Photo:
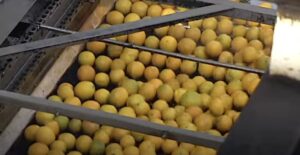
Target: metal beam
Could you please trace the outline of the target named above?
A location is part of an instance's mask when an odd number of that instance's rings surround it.
[[[101,111],[91,110],[86,108],[74,106],[66,104],[60,104],[56,102],[34,97],[11,92],[7,91],[0,90],[0,103],[5,104],[9,106],[18,106],[30,109],[52,113],[66,116],[78,119],[91,121],[99,124],[111,126],[128,130],[165,138],[171,139],[182,142],[190,143],[203,146],[214,148],[219,148],[224,141],[224,137],[218,137],[210,135],[206,133],[197,132],[171,127],[169,126],[156,124],[151,122],[138,119],[134,118],[127,117],[116,114],[109,113]],[[0,145],[4,144],[5,140],[1,134],[0,137]],[[1,153],[1,146],[0,151]]]
[[[272,9],[265,8],[245,3],[240,3],[234,2],[227,0],[195,0],[198,2],[211,3],[209,4],[221,5],[225,6],[232,7],[234,8],[232,12],[225,13],[224,15],[236,18],[246,19],[247,20],[261,22],[267,24],[269,24],[274,25],[276,21],[276,15],[277,17],[276,10]]]
[[[276,10],[267,8],[265,8],[258,6],[253,5],[246,3],[239,3],[227,0],[195,0],[198,2],[202,2],[217,5],[221,5],[233,7],[233,8],[241,10],[245,10],[252,11],[254,13],[258,13],[272,16],[276,16]]]
[[[0,49],[0,56],[3,56],[23,52],[35,50],[57,46],[65,45],[72,45],[81,42],[93,40],[99,40],[113,37],[125,34],[146,30],[150,28],[155,28],[171,24],[194,19],[205,16],[212,15],[217,15],[223,12],[223,13],[232,9],[233,7],[228,6],[216,5],[209,6],[195,9],[193,9],[188,11],[155,18],[151,19],[140,20],[135,22],[112,26],[108,28],[104,29],[99,29],[85,32],[81,32],[74,34],[67,35],[43,40],[35,41],[29,43],[21,44],[13,46],[5,47]]]
[[[171,3],[176,5],[177,4],[181,5],[186,4],[193,4],[186,7],[196,7],[200,6],[217,5],[229,6],[234,8],[233,10],[224,14],[223,15],[252,21],[255,21],[267,24],[274,25],[276,20],[276,10],[272,9],[264,8],[246,3],[240,3],[234,2],[227,0],[166,0],[161,2],[164,2]],[[277,0],[272,0],[275,1]]]
[[[36,1],[37,0],[2,0],[0,4],[0,22],[1,20],[0,29],[0,46],[3,42],[12,31],[22,19],[29,10],[33,5]]]
[[[131,43],[123,42],[111,39],[102,39],[101,41],[105,42],[106,43],[122,46],[136,49],[144,51],[148,51],[152,53],[161,54],[168,56],[169,56],[186,60],[194,61],[195,62],[213,65],[227,68],[240,70],[244,71],[249,72],[260,74],[264,74],[266,72],[265,71],[253,68],[246,67],[242,66],[238,66],[233,64],[224,63],[213,60],[205,59],[198,58],[193,56],[185,55],[179,53],[175,53],[169,52],[159,49],[155,49],[143,46],[135,45]],[[71,34],[78,33],[78,32],[67,30],[45,25],[40,25],[41,28],[48,30],[65,34]]]

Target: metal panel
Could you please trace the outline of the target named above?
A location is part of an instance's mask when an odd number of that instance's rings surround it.
[[[206,133],[196,132],[163,125],[156,124],[151,122],[138,119],[134,118],[127,117],[116,114],[109,113],[101,111],[92,110],[85,108],[70,105],[66,104],[61,104],[51,101],[40,98],[33,97],[6,91],[0,91],[0,102],[7,105],[13,105],[36,110],[39,111],[49,112],[74,118],[91,121],[99,124],[112,126],[115,127],[143,133],[160,137],[172,139],[177,141],[190,143],[214,148],[218,148],[224,140],[224,138],[210,135]],[[5,136],[0,135],[0,146],[5,146]],[[0,151],[1,154],[1,148]]]
[[[300,92],[300,83],[296,80],[281,76],[275,76],[265,75],[257,89],[251,98],[249,103],[243,110],[238,120],[231,130],[224,144],[220,148],[219,155],[300,155],[299,145],[300,133],[299,135],[300,125],[299,113],[300,105],[300,100],[299,96]]]
[[[37,0],[5,0],[0,3],[0,19],[1,23],[6,23],[4,24],[0,24],[0,44],[4,43],[3,42],[15,27],[22,19],[36,1]],[[17,10],[16,8],[17,5]]]
[[[2,48],[0,50],[0,56],[3,56],[22,52],[29,51],[57,46],[65,45],[73,45],[80,42],[91,40],[98,40],[112,37],[144,30],[148,29],[167,25],[178,22],[186,21],[197,18],[210,15],[217,15],[223,12],[223,13],[232,9],[233,8],[229,6],[215,5],[194,9],[184,12],[182,12],[166,16],[159,17],[151,19],[140,20],[140,21],[113,26],[106,29],[99,29],[91,31],[85,32],[81,32],[74,34],[67,35],[33,42]]]

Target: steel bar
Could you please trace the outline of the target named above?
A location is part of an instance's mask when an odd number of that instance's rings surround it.
[[[135,45],[131,43],[121,42],[116,40],[110,39],[102,39],[101,41],[111,44],[127,47],[145,51],[148,51],[152,53],[161,54],[177,58],[193,61],[195,62],[208,64],[218,66],[227,68],[240,70],[244,71],[249,72],[260,74],[264,74],[266,72],[265,71],[257,69],[241,66],[234,65],[232,64],[222,63],[217,61],[205,59],[203,59],[191,56],[185,55],[179,54],[181,53],[176,53],[168,52],[163,50],[150,48],[148,47],[143,46]],[[76,33],[78,32],[67,30],[45,25],[40,25],[41,28],[49,30],[66,34],[71,34]]]
[[[33,5],[36,1],[37,0],[5,0],[7,1],[2,1],[0,4],[0,22],[1,20],[0,29],[0,46],[3,42],[12,31],[22,19],[29,10]],[[16,7],[16,6],[18,6],[17,10]]]
[[[13,105],[35,110],[58,114],[74,118],[91,121],[97,123],[125,129],[151,135],[175,140],[177,141],[190,143],[198,145],[205,146],[213,148],[217,148],[221,145],[224,140],[224,137],[218,137],[203,133],[186,130],[181,129],[168,126],[161,125],[146,121],[114,114],[108,113],[101,111],[92,110],[85,108],[70,105],[66,104],[61,104],[51,101],[40,98],[19,94],[7,91],[0,90],[0,103],[5,104],[9,106]],[[0,142],[3,140],[0,134]]]
[[[5,47],[0,49],[0,56],[2,56],[40,49],[53,47],[55,46],[70,45],[75,44],[81,42],[93,40],[99,40],[113,37],[125,34],[146,30],[150,28],[154,28],[163,26],[179,22],[186,21],[209,15],[217,15],[223,12],[223,13],[232,9],[233,7],[218,5],[209,6],[195,9],[193,9],[188,11],[155,18],[151,19],[146,19],[134,22],[117,25],[104,29],[98,29],[90,31],[84,32],[57,37],[36,41],[29,43],[21,44],[13,46]]]

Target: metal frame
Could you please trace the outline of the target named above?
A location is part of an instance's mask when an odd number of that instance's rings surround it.
[[[203,2],[213,4],[205,7],[194,9],[184,12],[166,16],[154,18],[150,20],[141,20],[136,22],[113,26],[106,29],[100,29],[92,31],[73,34],[23,44],[2,48],[0,50],[0,57],[2,56],[41,49],[57,46],[65,46],[91,40],[99,40],[112,37],[116,36],[159,27],[179,22],[183,22],[194,19],[215,15],[225,15],[233,17],[257,21],[269,24],[274,24],[276,18],[276,14],[274,10],[265,9],[252,6],[245,4],[241,4],[229,2],[225,2],[220,0],[195,0],[198,2]],[[180,141],[193,143],[211,147],[218,148],[224,139],[220,137],[216,137],[205,134],[159,125],[135,119],[123,117],[118,115],[95,111],[66,105],[54,104],[50,101],[47,101],[29,96],[22,95],[4,91],[0,91],[0,103],[13,104],[27,108],[55,113],[57,112],[71,117],[93,121],[99,123],[115,126],[141,132],[152,135],[160,136]],[[169,56],[178,57],[189,60],[190,58],[178,54]],[[141,47],[130,44],[125,45],[134,48],[146,48],[142,46]],[[3,138],[8,138],[0,136],[0,144],[3,143]],[[158,50],[157,53],[165,51]],[[193,61],[203,61],[199,59]]]
[[[218,0],[198,0],[201,2],[214,3],[214,5],[193,9],[188,11],[160,17],[154,18],[150,20],[142,20],[130,23],[127,23],[110,27],[106,29],[100,29],[87,32],[82,32],[65,36],[52,38],[13,46],[1,48],[0,51],[0,56],[1,56],[34,50],[53,47],[54,46],[70,45],[85,41],[98,40],[113,37],[120,35],[146,30],[150,28],[156,28],[162,26],[168,25],[173,23],[186,21],[199,18],[205,16],[217,15],[221,13],[232,17],[239,17],[262,22],[270,23],[274,24],[276,17],[275,10],[267,9],[254,6],[246,4],[242,4],[230,2],[222,2]]]
[[[190,20],[199,18],[205,16],[217,15],[233,9],[232,7],[219,5],[210,6],[194,9],[184,12],[182,12],[166,16],[159,17],[151,19],[147,19],[134,22],[117,25],[104,29],[98,29],[90,31],[73,34],[41,40],[28,43],[22,44],[6,47],[0,49],[0,57],[2,56],[24,52],[41,49],[48,48],[56,46],[62,46],[73,45],[81,42],[93,40],[99,40],[103,39],[136,32],[146,30],[150,28],[155,28],[176,23]]]
[[[155,136],[172,139],[178,141],[201,145],[214,148],[218,148],[225,139],[222,137],[218,137],[210,135],[206,133],[202,133],[186,130],[181,129],[157,124],[151,122],[138,119],[134,118],[127,117],[116,114],[108,113],[101,111],[92,110],[85,108],[70,105],[66,104],[60,104],[56,102],[51,101],[40,98],[24,95],[6,91],[0,91],[0,103],[8,105],[20,106],[25,108],[57,114],[79,119],[87,120],[104,125],[107,125],[115,127],[143,133]],[[2,138],[0,134],[0,141]]]

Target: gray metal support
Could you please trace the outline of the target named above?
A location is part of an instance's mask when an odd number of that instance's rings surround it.
[[[231,69],[243,70],[243,71],[255,73],[259,74],[263,74],[266,72],[265,71],[253,68],[246,67],[242,66],[238,66],[233,64],[224,63],[213,60],[197,58],[197,57],[185,55],[179,53],[175,53],[164,51],[160,49],[155,49],[143,46],[135,45],[131,43],[123,42],[111,39],[102,39],[101,41],[105,42],[106,43],[132,48],[144,51],[148,51],[152,53],[161,54],[168,56],[169,56],[182,59],[184,60],[188,60],[200,63],[208,64],[217,66],[224,67]],[[40,27],[47,30],[61,33],[66,34],[71,34],[76,33],[78,32],[58,28],[45,25],[40,25]]]
[[[85,32],[81,32],[74,34],[67,35],[43,40],[35,41],[29,43],[21,44],[13,46],[5,47],[0,49],[0,56],[3,56],[23,52],[35,50],[57,46],[63,46],[77,44],[77,43],[92,40],[99,40],[113,37],[121,35],[145,30],[150,28],[154,28],[167,25],[174,23],[191,20],[205,16],[212,15],[217,15],[223,13],[232,9],[232,7],[220,5],[214,5],[210,6],[194,9],[184,12],[182,12],[166,16],[159,17],[151,19],[147,19],[129,23],[114,26],[104,29],[99,29]]]
[[[171,139],[182,142],[192,143],[193,144],[215,148],[219,148],[225,138],[219,137],[214,136],[204,133],[185,130],[168,126],[161,125],[146,121],[134,118],[127,117],[115,114],[108,113],[101,111],[92,110],[85,108],[70,105],[66,104],[61,104],[41,98],[32,97],[32,96],[23,95],[7,91],[0,90],[0,103],[12,106],[12,105],[35,110],[53,113],[79,119],[86,120],[101,124],[125,129],[142,133],[161,137]],[[5,145],[7,139],[5,139],[6,135],[0,135],[0,148]],[[1,155],[1,148],[0,153]]]

